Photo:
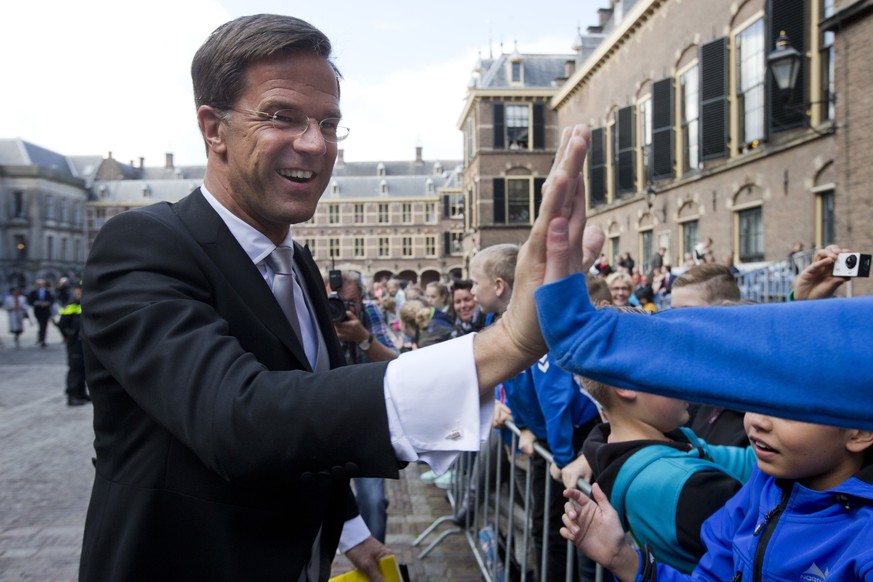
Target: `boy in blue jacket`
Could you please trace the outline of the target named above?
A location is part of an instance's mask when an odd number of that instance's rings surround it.
[[[578,491],[568,489],[564,494],[572,500],[566,504],[561,534],[613,573],[619,581],[646,580],[652,581],[691,580],[737,581],[752,580],[873,581],[873,447],[873,431],[841,428],[783,419],[756,413],[746,413],[745,425],[758,466],[749,482],[724,507],[705,522],[701,535],[708,552],[690,576],[659,563],[650,551],[638,552],[627,545],[618,516],[601,489],[595,484],[591,501]]]

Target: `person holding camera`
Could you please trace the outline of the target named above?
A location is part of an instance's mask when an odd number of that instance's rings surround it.
[[[349,364],[391,360],[398,357],[398,350],[394,345],[388,328],[377,305],[363,300],[363,284],[358,273],[351,271],[331,271],[331,282],[330,311],[338,338],[342,344]],[[353,478],[358,509],[372,536],[384,544],[386,538],[388,501],[383,478],[364,478]]]
[[[331,315],[338,338],[343,345],[348,364],[389,361],[397,358],[398,352],[389,329],[378,306],[363,299],[364,290],[360,275],[352,271],[341,271],[341,282],[336,293],[329,298]],[[337,288],[331,285],[332,290]]]

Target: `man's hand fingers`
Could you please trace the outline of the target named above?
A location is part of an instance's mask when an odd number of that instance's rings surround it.
[[[582,236],[582,247],[583,255],[581,272],[588,272],[602,252],[605,241],[605,234],[599,226],[593,225],[589,225],[584,228]]]
[[[564,278],[569,275],[572,249],[570,247],[568,221],[562,217],[556,217],[549,223],[547,236],[546,267],[543,283],[550,283]]]

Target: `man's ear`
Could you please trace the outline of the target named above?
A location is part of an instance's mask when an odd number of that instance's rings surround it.
[[[208,151],[212,151],[218,154],[223,154],[226,150],[226,146],[223,137],[225,125],[222,119],[220,112],[213,107],[208,105],[203,105],[198,108],[197,115],[198,123]]]
[[[873,445],[873,431],[860,430],[852,430],[846,445],[847,450],[854,453],[858,453],[863,452]]]

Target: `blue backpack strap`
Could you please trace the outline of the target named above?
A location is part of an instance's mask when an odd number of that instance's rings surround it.
[[[626,460],[619,471],[610,496],[610,502],[618,514],[624,529],[628,532],[630,528],[625,515],[624,504],[626,494],[631,484],[640,473],[655,461],[664,457],[673,456],[683,456],[688,453],[666,445],[649,445],[640,449]]]

